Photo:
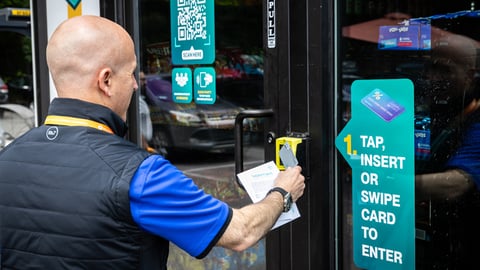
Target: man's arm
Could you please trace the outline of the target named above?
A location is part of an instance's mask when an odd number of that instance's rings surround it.
[[[416,200],[435,199],[454,199],[459,197],[475,187],[474,183],[468,174],[459,169],[454,169],[452,170],[448,170],[444,172],[425,174],[417,175],[415,179]]]
[[[237,251],[242,251],[255,244],[269,232],[279,217],[283,210],[283,196],[278,192],[272,192],[266,196],[263,200],[257,203],[248,205],[239,209],[233,209],[233,216],[228,226],[222,236],[216,245]],[[304,187],[305,189],[304,177],[301,173],[301,168],[298,166],[286,170],[280,173],[275,182],[274,186],[281,187],[290,193],[294,202],[303,195]]]
[[[168,161],[159,155],[152,155],[143,161],[132,179],[129,192],[130,200],[130,208],[133,220],[145,231],[162,237],[174,243],[194,257],[201,258],[206,255],[213,245],[221,246],[234,250],[243,250],[257,243],[272,227],[283,210],[283,198],[281,193],[273,192],[260,202],[248,205],[240,209],[232,209],[225,203],[204,192],[196,186],[192,179],[186,176]],[[305,187],[304,178],[301,174],[301,167],[297,166],[280,172],[274,182],[274,186],[282,188],[290,193],[293,203],[302,196]]]

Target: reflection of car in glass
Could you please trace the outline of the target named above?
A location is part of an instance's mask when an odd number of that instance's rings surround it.
[[[259,109],[264,108],[263,87],[263,77],[255,77],[254,78],[236,79],[218,79],[216,85],[217,95],[226,100],[243,108],[250,109]]]
[[[158,75],[148,75],[146,78],[146,89],[145,94],[150,105],[151,118],[153,127],[153,136],[150,144],[161,153],[165,155],[174,150],[196,150],[208,152],[232,152],[234,148],[234,129],[235,117],[241,110],[241,108],[233,104],[218,97],[214,105],[197,104],[193,102],[188,104],[175,103],[172,99],[172,85],[168,78],[165,79]]]
[[[247,78],[237,79],[217,79],[216,87],[218,96],[244,109],[261,109],[265,108],[264,103],[264,87],[263,85],[264,81],[262,76],[251,76]],[[264,130],[264,118],[252,118],[248,120],[248,126],[244,133],[246,135],[250,135],[249,139],[253,142],[255,141],[260,142],[263,138],[262,133]]]
[[[8,100],[9,89],[6,83],[0,78],[0,103],[6,103]]]

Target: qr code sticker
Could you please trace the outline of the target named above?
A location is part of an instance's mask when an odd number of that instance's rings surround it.
[[[208,0],[177,0],[178,22],[178,41],[187,41],[199,39],[207,39],[206,20],[207,22],[206,9],[207,11],[206,2]]]

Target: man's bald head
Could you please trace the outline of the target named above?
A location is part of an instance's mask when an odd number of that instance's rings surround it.
[[[52,35],[47,47],[47,61],[59,98],[72,98],[102,105],[109,108],[125,120],[131,98],[138,85],[133,75],[137,65],[133,41],[128,33],[119,25],[107,19],[96,16],[78,16],[63,22]]]
[[[81,92],[91,90],[97,87],[97,74],[99,70],[105,67],[109,67],[114,70],[129,61],[134,54],[134,46],[130,36],[121,26],[107,19],[100,17],[86,15],[72,18],[60,24],[52,35],[47,47],[47,62],[59,96],[72,97],[81,94]]]

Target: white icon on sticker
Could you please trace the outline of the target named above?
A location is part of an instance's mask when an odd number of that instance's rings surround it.
[[[188,78],[188,74],[186,73],[176,73],[175,80],[177,84],[181,87],[184,87],[187,83],[189,79]]]
[[[206,87],[213,82],[213,76],[210,74],[206,72],[200,72],[198,76],[197,74],[196,80],[198,85],[200,85],[200,87],[204,88]]]

